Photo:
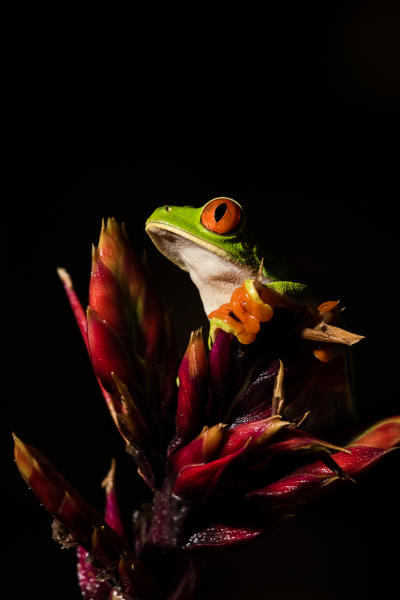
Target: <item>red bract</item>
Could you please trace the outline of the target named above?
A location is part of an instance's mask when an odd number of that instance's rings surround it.
[[[175,420],[176,424],[176,434],[169,448],[170,453],[199,432],[199,427],[201,430],[201,424],[204,420],[207,398],[206,389],[208,365],[201,332],[200,330],[192,333],[187,349],[180,365],[178,373],[179,383],[176,414]]]
[[[59,271],[90,356],[94,370],[112,416],[137,463],[141,476],[153,487],[162,469],[160,459],[166,440],[170,439],[173,429],[173,415],[169,408],[176,394],[176,380],[177,358],[168,313],[163,311],[153,290],[145,267],[137,259],[129,242],[124,225],[120,226],[114,219],[110,219],[102,225],[98,248],[94,247],[92,253],[92,268],[89,289],[89,305],[85,314],[74,291],[70,277],[63,269]]]
[[[135,258],[124,228],[112,219],[103,224],[98,247],[94,248],[87,311],[83,310],[66,271],[59,271],[107,406],[142,477],[149,486],[149,504],[133,507],[133,530],[122,525],[131,521],[131,515],[121,516],[117,500],[113,466],[103,484],[106,492],[105,517],[89,506],[38,451],[15,437],[15,460],[25,481],[56,520],[53,532],[63,545],[78,545],[78,574],[83,597],[95,600],[142,600],[159,599],[180,600],[192,598],[200,564],[198,550],[246,542],[268,531],[303,503],[364,472],[400,443],[400,416],[380,421],[342,448],[343,430],[351,428],[353,408],[349,397],[345,355],[335,340],[337,352],[325,350],[318,361],[321,309],[301,311],[275,304],[273,317],[262,325],[254,343],[243,345],[232,335],[220,330],[208,353],[199,329],[192,334],[178,370],[170,314],[162,309],[152,289],[146,267]],[[335,303],[328,303],[329,322],[341,315]]]
[[[347,451],[340,451],[332,454],[332,459],[345,473],[351,477],[357,476],[377,462],[386,454],[394,449],[400,442],[400,417],[393,417],[377,423],[346,446]],[[267,501],[271,506],[294,505],[309,499],[330,484],[338,484],[343,480],[334,471],[321,461],[317,461],[299,469],[277,481],[270,484],[263,488],[249,493],[247,497],[259,497]]]

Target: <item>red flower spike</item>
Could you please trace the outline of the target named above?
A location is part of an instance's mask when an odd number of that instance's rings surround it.
[[[124,226],[120,227],[114,219],[109,219],[102,227],[98,248],[94,250],[90,292],[90,307],[97,311],[101,318],[107,321],[122,338],[128,338],[134,354],[138,353],[143,355],[147,362],[147,366],[152,371],[154,362],[160,353],[161,347],[160,341],[163,334],[163,315],[157,298],[153,291],[145,267],[138,262],[131,248]],[[142,334],[139,340],[137,334],[138,328]]]
[[[125,230],[125,225],[119,226],[115,219],[108,219],[106,225],[103,224],[97,252],[104,265],[115,277],[120,287],[120,296],[124,299],[125,305],[120,312],[126,320],[125,327],[125,335],[129,330],[132,335],[131,339],[136,345],[131,349],[135,353],[140,352],[146,359],[148,368],[152,371],[154,361],[161,351],[161,341],[163,334],[163,317],[160,305],[150,283],[145,266],[141,265],[134,254]],[[143,338],[140,342],[134,332],[138,326]]]
[[[151,286],[145,263],[136,260],[124,228],[111,218],[103,224],[98,247],[93,252],[88,314],[83,311],[66,271],[58,270],[89,353],[104,397],[142,477],[153,491],[153,502],[135,509],[132,545],[125,539],[115,491],[114,461],[104,484],[106,491],[105,519],[89,506],[38,451],[15,439],[15,457],[20,471],[41,502],[56,518],[53,533],[65,546],[78,544],[79,578],[83,597],[95,600],[166,600],[187,600],[194,597],[194,586],[202,557],[187,550],[213,548],[246,542],[269,530],[302,503],[368,469],[400,442],[400,416],[379,422],[342,449],[315,436],[337,428],[337,439],[342,439],[341,424],[352,415],[352,405],[348,396],[345,360],[323,344],[334,341],[352,344],[360,338],[335,326],[340,312],[337,302],[327,302],[312,310],[288,300],[261,282],[261,267],[255,280],[247,280],[219,310],[220,330],[214,341],[218,319],[211,323],[212,344],[208,360],[200,331],[193,332],[178,372],[180,387],[176,386],[176,356],[169,314],[162,311]],[[328,412],[323,398],[334,393],[338,399],[339,411]],[[319,453],[323,459],[305,465],[307,455],[299,462],[296,452]],[[301,429],[306,410],[311,410],[307,433]],[[287,375],[283,397],[283,366],[278,370],[280,356]],[[274,319],[257,334],[261,322],[270,319],[274,311]],[[290,460],[303,466],[290,473]],[[315,342],[309,352],[302,337]],[[289,471],[287,475],[274,482],[275,474]],[[159,213],[174,210],[167,206]]]
[[[193,435],[195,435],[201,428],[201,414],[205,408],[205,398],[208,369],[208,364],[201,331],[200,329],[192,332],[188,346],[178,371],[179,384],[176,417],[176,434],[175,438],[171,444],[169,452],[174,450]]]
[[[86,318],[73,289],[69,277],[63,270],[59,271],[86,344],[97,378],[111,414],[122,436],[129,445],[128,451],[132,454],[145,480],[153,485],[156,465],[151,463],[159,461],[160,454],[152,441],[155,435],[161,444],[171,437],[173,429],[173,416],[169,410],[176,393],[176,353],[173,336],[168,328],[168,317],[164,315],[153,291],[145,267],[140,264],[132,250],[124,226],[120,226],[113,218],[103,222],[98,247],[93,249],[92,266],[89,294],[89,305]],[[136,400],[129,402],[121,396],[121,391],[116,384],[116,379],[129,390],[128,395]],[[143,403],[144,392],[147,397]]]

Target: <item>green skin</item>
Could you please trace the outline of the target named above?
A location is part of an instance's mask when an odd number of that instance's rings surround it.
[[[282,270],[279,261],[268,254],[261,252],[258,245],[247,230],[245,217],[234,232],[226,234],[213,233],[201,224],[201,215],[206,205],[201,208],[168,206],[158,207],[146,222],[146,231],[160,251],[170,260],[183,269],[189,272],[200,293],[207,314],[229,300],[233,290],[241,285],[245,278],[256,276],[263,258],[262,282],[283,297],[300,304],[307,303],[307,287],[303,284],[282,279],[279,274]]]

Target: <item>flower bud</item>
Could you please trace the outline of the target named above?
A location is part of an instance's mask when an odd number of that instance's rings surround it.
[[[176,417],[176,435],[169,448],[169,454],[187,440],[194,435],[200,430],[202,425],[201,421],[205,411],[208,371],[208,363],[204,346],[201,330],[192,332],[188,346],[178,371],[179,384]]]
[[[241,455],[245,451],[248,441],[242,447],[228,455],[204,464],[194,465],[190,465],[182,469],[177,476],[173,486],[173,490],[176,495],[197,501],[201,501],[208,497],[213,491],[225,469]]]
[[[213,457],[219,448],[223,435],[224,428],[226,427],[224,424],[220,423],[210,428],[204,426],[203,430],[196,438],[186,445],[181,448],[170,458],[170,462],[173,466],[176,472],[178,472],[184,467],[188,465],[199,464],[209,462]]]
[[[234,426],[225,432],[223,443],[218,456],[225,456],[235,451],[242,446],[247,441],[249,441],[247,448],[249,450],[254,447],[269,442],[271,438],[283,428],[291,424],[281,419],[280,415],[276,415],[265,419],[252,421]]]

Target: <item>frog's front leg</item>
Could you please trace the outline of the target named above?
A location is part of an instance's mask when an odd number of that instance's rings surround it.
[[[273,307],[264,299],[263,289],[266,287],[257,279],[249,279],[244,280],[243,284],[238,288],[233,291],[230,302],[222,305],[217,309],[211,312],[208,316],[210,320],[210,337],[212,342],[214,342],[217,330],[222,329],[230,333],[233,333],[242,344],[250,344],[255,340],[256,336],[260,329],[260,323],[269,321],[273,315]]]

